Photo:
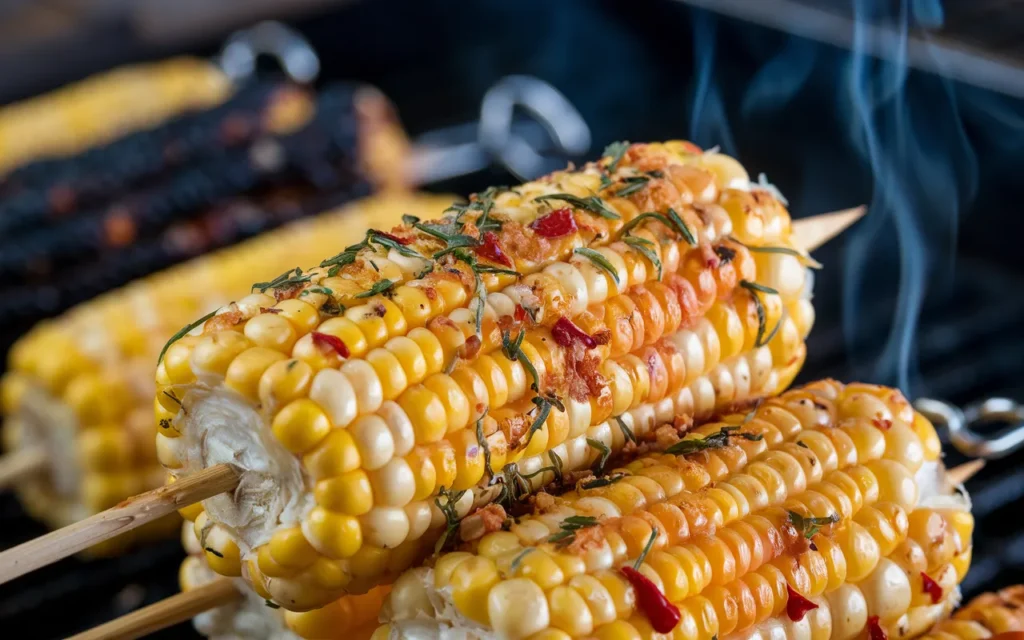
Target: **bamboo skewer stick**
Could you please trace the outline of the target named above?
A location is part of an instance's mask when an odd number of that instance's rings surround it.
[[[219,578],[197,588],[175,595],[99,626],[73,636],[68,640],[133,640],[188,620],[203,612],[239,600],[242,595],[229,578]]]
[[[235,488],[239,480],[239,472],[231,465],[219,464],[191,475],[175,483],[130,498],[119,505],[61,529],[49,533],[0,553],[0,584],[4,583],[155,520],[186,506]]]
[[[132,640],[185,621],[199,614],[239,599],[241,595],[228,578],[220,578],[203,586],[171,597],[72,637],[68,640]],[[986,464],[983,459],[975,459],[947,471],[947,479],[956,484],[962,484],[975,475]]]
[[[809,252],[819,247],[838,235],[862,217],[866,211],[866,207],[862,205],[858,207],[814,216],[793,221],[791,227],[794,241],[796,245]]]
[[[35,474],[42,470],[46,464],[47,456],[45,450],[33,448],[17,451],[0,457],[0,491],[20,481],[24,478]]]
[[[972,477],[978,473],[985,465],[986,461],[983,459],[975,459],[957,466],[947,472],[947,479],[952,483],[957,485],[966,483]]]

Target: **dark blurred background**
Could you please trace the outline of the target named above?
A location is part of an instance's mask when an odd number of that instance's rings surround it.
[[[589,159],[610,141],[686,138],[739,156],[753,177],[763,171],[788,198],[795,218],[867,203],[869,216],[850,232],[815,253],[826,268],[815,274],[816,323],[802,380],[826,376],[898,384],[912,397],[927,395],[962,404],[997,395],[1024,400],[1024,270],[1021,154],[1024,142],[1024,2],[1013,0],[798,0],[479,0],[272,1],[39,0],[0,2],[0,103],[31,95],[118,64],[187,52],[211,56],[230,31],[267,17],[285,20],[309,39],[322,61],[321,81],[344,79],[372,83],[390,96],[411,136],[476,119],[483,93],[506,74],[533,74],[560,89],[583,115],[594,137]],[[87,564],[72,559],[0,588],[0,625],[25,637],[59,637],[175,593],[179,546],[170,542],[123,558]],[[978,518],[974,566],[963,588],[968,595],[1018,580],[1024,565],[1024,538],[1015,532],[1024,479],[1020,455],[989,464],[970,484]],[[44,531],[24,519],[12,497],[0,501],[0,544],[9,545]],[[427,188],[464,193],[515,180],[496,168]],[[184,624],[161,635],[167,638],[192,637]],[[950,465],[963,460],[952,451]]]

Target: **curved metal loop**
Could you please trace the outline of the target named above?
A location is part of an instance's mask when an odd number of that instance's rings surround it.
[[[228,38],[217,57],[216,62],[234,83],[239,83],[255,74],[257,57],[261,55],[268,55],[276,59],[281,68],[293,81],[305,84],[313,82],[319,74],[320,68],[319,58],[309,43],[295,30],[279,22],[273,21],[264,21],[250,28],[235,32]]]
[[[1014,452],[1024,444],[1024,406],[1010,399],[1004,398],[992,398],[973,404],[962,410],[954,405],[940,400],[920,397],[914,404],[915,408],[934,422],[942,423],[947,427],[952,444],[964,455],[992,460],[1004,457]],[[978,434],[970,427],[983,422],[987,423],[998,422],[1008,423],[1011,425],[990,436]]]
[[[519,180],[528,180],[558,168],[564,161],[564,156],[579,156],[588,152],[591,142],[590,131],[582,116],[567,98],[548,83],[532,76],[514,75],[503,78],[486,93],[482,101],[478,129],[478,144]],[[531,115],[543,128],[554,144],[556,155],[563,156],[556,161],[541,153],[525,138],[513,130],[514,110],[518,106]]]

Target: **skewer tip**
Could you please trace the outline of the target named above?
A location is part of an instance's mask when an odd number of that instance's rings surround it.
[[[951,483],[958,485],[966,483],[971,478],[975,475],[984,467],[986,463],[984,459],[975,459],[957,466],[947,472],[947,477]]]
[[[792,231],[795,244],[808,252],[815,250],[848,228],[861,218],[867,212],[867,207],[863,205],[857,207],[814,216],[797,220],[792,223]]]

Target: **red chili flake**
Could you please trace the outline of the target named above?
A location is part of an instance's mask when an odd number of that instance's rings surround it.
[[[564,347],[569,347],[576,341],[582,342],[588,349],[594,349],[597,345],[597,341],[585,332],[566,317],[560,317],[551,330],[552,336],[556,343]]]
[[[552,211],[548,214],[533,221],[529,226],[538,235],[549,238],[559,237],[576,232],[578,228],[572,213],[571,209],[565,208]]]
[[[509,267],[513,266],[513,260],[503,252],[498,243],[498,236],[493,232],[486,232],[483,236],[483,244],[475,248],[476,253],[490,260]]]
[[[924,572],[920,572],[922,580],[923,591],[931,597],[933,604],[937,604],[942,599],[943,593],[942,587],[933,579]]]
[[[666,634],[672,631],[681,619],[681,615],[679,609],[669,601],[653,582],[637,570],[630,566],[623,566],[619,570],[631,584],[634,589],[638,606],[648,619],[655,631],[662,634]]]
[[[412,240],[401,238],[392,234],[380,231],[376,231],[375,234],[381,237],[383,237],[402,245],[408,245]]]
[[[868,635],[870,640],[888,640],[888,636],[881,626],[879,616],[870,616],[868,619]]]
[[[260,313],[278,314],[282,312],[282,309],[273,307],[267,308],[269,307],[260,307]]]
[[[513,317],[516,322],[524,322],[528,316],[526,309],[521,305],[517,304],[514,312]]]
[[[320,348],[326,347],[331,349],[343,358],[347,358],[351,355],[349,349],[341,339],[332,335],[313,331],[312,336],[313,343]]]
[[[879,416],[872,419],[872,424],[877,428],[883,431],[888,431],[892,426],[892,420],[884,418]]]
[[[787,583],[788,600],[786,605],[788,617],[794,622],[802,620],[809,611],[819,608],[819,606],[797,592]]]

